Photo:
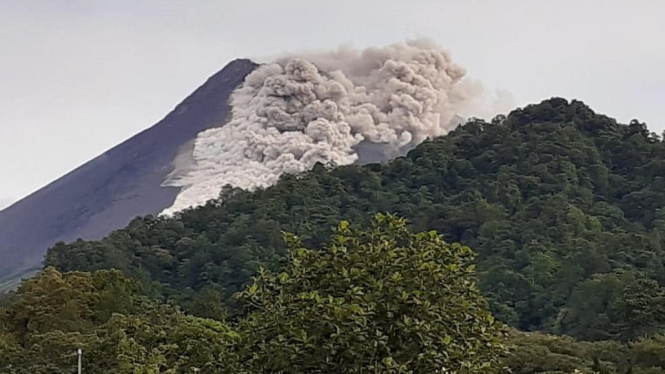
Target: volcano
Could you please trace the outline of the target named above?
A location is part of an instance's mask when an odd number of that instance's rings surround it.
[[[22,276],[38,270],[48,249],[58,242],[101,239],[114,230],[125,227],[136,216],[171,214],[202,205],[217,197],[225,185],[250,191],[271,186],[284,174],[297,174],[310,170],[316,165],[342,165],[384,162],[404,155],[423,141],[444,135],[458,126],[471,112],[475,116],[498,108],[496,99],[472,80],[465,80],[465,71],[444,48],[427,39],[363,49],[344,48],[301,56],[296,54],[260,65],[245,59],[235,60],[212,77],[157,124],[96,158],[30,196],[0,212],[0,288],[7,288]]]
[[[27,197],[0,212],[0,288],[5,289],[12,287],[23,277],[27,276],[41,268],[43,258],[48,249],[56,243],[73,241],[79,238],[88,240],[100,239],[116,229],[124,227],[136,216],[157,214],[172,205],[180,189],[162,185],[165,180],[190,153],[196,135],[200,132],[223,124],[229,116],[230,110],[228,100],[231,93],[258,66],[249,60],[237,59],[212,76],[158,123],[97,157]]]

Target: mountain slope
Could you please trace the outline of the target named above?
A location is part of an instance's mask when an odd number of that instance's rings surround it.
[[[236,60],[214,75],[157,124],[108,151],[40,190],[0,212],[0,284],[33,269],[39,268],[47,249],[58,241],[71,241],[78,238],[99,239],[115,229],[123,227],[137,215],[155,214],[172,204],[179,189],[160,186],[173,169],[178,155],[186,155],[188,144],[201,131],[222,124],[228,115],[229,108],[226,102],[230,94],[256,66],[248,60]]]

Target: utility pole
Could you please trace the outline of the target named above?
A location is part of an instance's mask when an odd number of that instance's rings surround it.
[[[81,359],[82,357],[82,350],[80,348],[77,350],[78,360],[78,374],[81,374],[82,372],[82,363]]]

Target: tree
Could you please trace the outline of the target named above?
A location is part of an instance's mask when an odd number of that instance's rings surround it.
[[[115,368],[119,374],[195,373],[237,373],[236,360],[233,355],[233,347],[238,339],[237,333],[224,323],[214,320],[188,316],[166,307],[160,306],[150,308],[140,315],[128,316],[117,314],[112,317],[101,334],[104,338],[101,349],[109,359],[106,369]]]
[[[30,280],[24,281],[0,309],[0,372],[5,373],[63,374],[75,371],[77,349],[83,349],[85,371],[94,373],[139,374],[209,372],[234,372],[233,346],[238,338],[236,333],[224,322],[184,315],[177,307],[149,300],[140,294],[136,282],[124,277],[120,271],[76,272],[61,273],[50,266]],[[208,312],[220,317],[220,310],[212,308]],[[209,303],[202,306],[216,305]]]
[[[239,329],[244,338],[241,359],[248,363],[248,371],[254,373],[300,373],[307,372],[330,373],[489,373],[499,371],[499,360],[505,349],[500,342],[502,328],[485,309],[485,301],[477,289],[471,248],[456,244],[448,244],[435,232],[411,233],[402,218],[378,214],[368,230],[351,229],[347,222],[341,222],[328,246],[319,251],[303,248],[298,238],[292,235],[284,235],[292,257],[285,271],[279,274],[262,271],[252,284],[239,295],[249,314]]]
[[[663,332],[665,321],[665,289],[652,279],[637,279],[635,282],[627,286],[623,292],[623,308],[625,324],[623,334],[625,339],[636,339],[643,336],[655,335]]]

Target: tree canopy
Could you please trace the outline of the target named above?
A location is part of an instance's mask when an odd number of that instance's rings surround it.
[[[86,371],[112,373],[385,373],[500,373],[507,350],[503,344],[504,331],[485,308],[486,304],[476,285],[472,249],[456,244],[448,244],[435,232],[411,233],[402,219],[389,215],[377,215],[372,225],[365,230],[351,229],[347,222],[342,222],[328,245],[318,250],[306,249],[294,235],[285,235],[290,256],[283,272],[275,274],[262,270],[251,284],[237,296],[243,306],[242,317],[233,323],[185,315],[176,307],[147,298],[140,291],[139,285],[116,270],[62,273],[51,267],[21,285],[0,307],[0,370],[10,373],[70,373],[76,361],[75,352],[80,347],[85,353]]]
[[[1,372],[71,373],[75,347],[84,347],[86,363],[93,372],[125,373],[188,372],[232,373],[295,372],[433,372],[446,369],[457,373],[492,372],[507,366],[514,373],[615,373],[652,374],[665,372],[665,256],[665,143],[638,120],[625,125],[593,112],[581,102],[552,99],[489,121],[472,120],[444,136],[424,142],[404,156],[384,164],[342,166],[318,165],[310,172],[283,176],[275,186],[253,192],[228,187],[207,204],[169,217],[139,217],[102,240],[59,243],[48,251],[45,270],[2,301],[0,312],[0,368]]]
[[[23,282],[15,293],[11,294],[0,308],[0,373],[72,373],[76,366],[76,349],[83,349],[86,372],[101,373],[188,373],[193,369],[215,368],[230,349],[238,335],[222,322],[185,315],[172,306],[151,301],[142,296],[136,283],[115,270],[104,270],[93,273],[81,272],[61,273],[50,266],[34,278]]]
[[[496,318],[519,329],[569,335],[586,340],[630,340],[648,331],[653,334],[663,331],[663,314],[656,309],[642,312],[634,301],[646,298],[660,300],[665,277],[662,248],[665,236],[665,144],[637,120],[625,126],[592,111],[581,102],[552,99],[498,117],[491,121],[473,120],[442,137],[421,144],[405,156],[384,164],[332,168],[321,165],[302,175],[286,175],[273,187],[251,192],[228,188],[206,205],[185,211],[171,218],[140,217],[102,241],[79,241],[69,244],[60,243],[48,252],[46,263],[63,271],[116,268],[151,288],[154,294],[176,300],[190,311],[201,293],[220,292],[233,315],[237,310],[230,297],[243,288],[260,266],[279,272],[288,253],[280,234],[284,230],[298,235],[307,247],[320,248],[330,237],[336,224],[345,219],[357,226],[366,225],[373,214],[387,211],[408,219],[411,228],[417,231],[437,230],[447,241],[472,247],[478,254],[479,286]],[[640,285],[649,284],[648,293]]]
[[[378,215],[369,230],[352,230],[346,222],[342,222],[329,244],[320,251],[305,249],[297,238],[289,236],[287,242],[291,259],[284,272],[277,274],[263,273],[239,296],[252,312],[245,326],[253,372],[308,373],[488,373],[497,371],[504,351],[500,339],[501,330],[484,308],[485,302],[476,287],[471,250],[458,244],[449,245],[435,232],[412,233],[407,229],[404,221],[393,216]]]
[[[508,371],[518,374],[545,373],[618,373],[649,374],[665,373],[665,338],[661,335],[633,340],[629,345],[616,341],[578,342],[573,339],[507,329],[486,310],[487,303],[478,289],[471,248],[445,241],[436,231],[412,233],[402,218],[378,214],[369,226],[359,229],[344,221],[340,223],[327,244],[319,249],[307,249],[296,235],[284,234],[288,255],[281,273],[262,269],[235,298],[242,307],[238,319],[222,321],[226,315],[213,300],[221,296],[210,288],[196,302],[198,308],[211,312],[211,318],[194,317],[168,302],[154,299],[137,281],[124,277],[118,270],[76,271],[62,273],[51,267],[22,283],[17,291],[0,300],[0,370],[4,373],[72,373],[76,364],[76,350],[82,347],[85,372],[113,373],[231,373],[236,374],[279,373],[499,373]],[[638,296],[630,302],[636,311],[651,313]],[[649,297],[655,287],[648,280],[640,289]]]

